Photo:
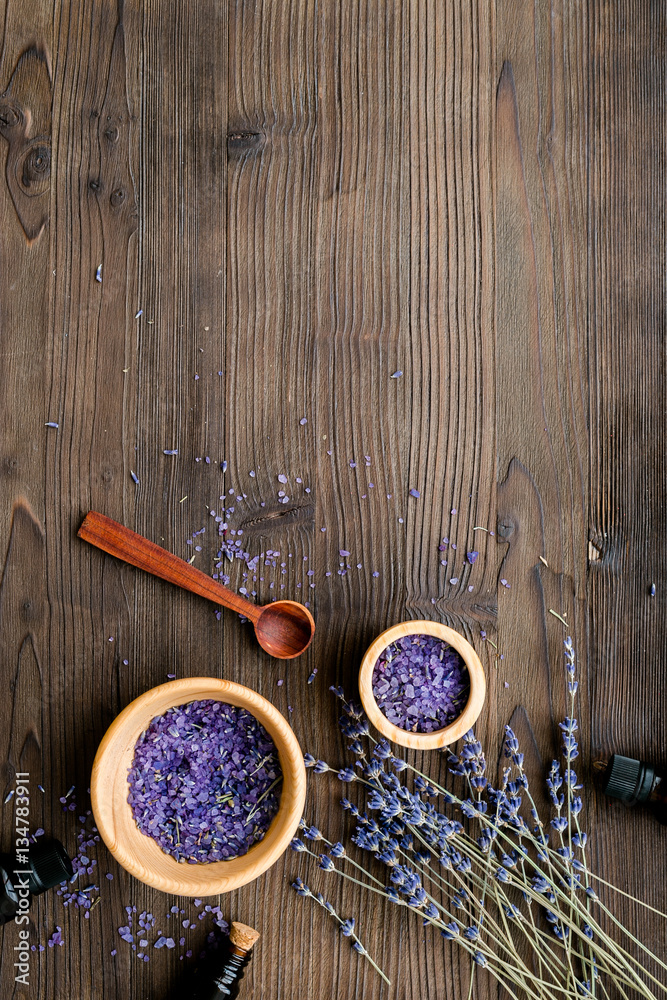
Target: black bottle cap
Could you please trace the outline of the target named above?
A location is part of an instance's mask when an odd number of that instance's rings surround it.
[[[638,760],[614,754],[610,759],[604,775],[603,791],[608,796],[616,798],[629,805],[633,805],[646,801],[651,790],[655,775],[653,769],[648,765]]]
[[[71,878],[73,874],[72,863],[62,844],[57,840],[41,840],[29,849],[29,862],[32,870],[29,881],[30,894],[38,895]]]

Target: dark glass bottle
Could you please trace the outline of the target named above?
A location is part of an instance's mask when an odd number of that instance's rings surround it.
[[[603,778],[603,790],[606,795],[619,799],[629,806],[645,805],[652,809],[660,822],[667,825],[667,774],[658,770],[646,762],[614,754],[607,763]]]
[[[214,967],[199,971],[192,984],[193,989],[188,991],[189,1000],[232,1000],[239,995],[240,981],[252,956],[252,949],[259,936],[258,932],[246,925],[232,921],[227,952],[221,962],[217,960]]]
[[[73,873],[72,863],[62,844],[56,840],[41,839],[28,849],[28,864],[17,865],[16,856],[11,854],[0,854],[0,924],[5,924],[27,909],[33,896],[39,895],[72,877]]]

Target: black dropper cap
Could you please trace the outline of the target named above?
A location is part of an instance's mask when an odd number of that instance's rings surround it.
[[[29,878],[29,889],[32,895],[39,895],[72,877],[73,873],[72,863],[60,840],[41,840],[29,849],[29,863],[31,870]]]
[[[603,790],[606,795],[620,800],[630,806],[647,801],[655,780],[655,771],[651,766],[642,761],[614,754],[610,759],[606,768],[603,780]]]

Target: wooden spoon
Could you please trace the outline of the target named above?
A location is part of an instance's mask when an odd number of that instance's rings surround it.
[[[269,655],[282,659],[296,658],[308,648],[314,634],[315,624],[310,611],[298,602],[282,600],[263,606],[256,605],[222,585],[188,563],[145,538],[98,512],[90,511],[86,516],[78,532],[79,537],[111,555],[176,585],[238,612],[252,621],[259,644]]]

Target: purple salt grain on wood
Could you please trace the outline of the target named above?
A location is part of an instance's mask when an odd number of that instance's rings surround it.
[[[420,498],[420,492],[413,488],[412,487],[409,491],[410,496],[411,496],[415,498]]]
[[[379,657],[373,672],[373,693],[379,708],[390,722],[402,729],[423,733],[434,732],[448,725],[461,713],[468,699],[470,687],[468,671],[457,651],[437,637],[420,634],[404,636],[385,648]]]
[[[467,559],[470,565],[475,563],[479,555],[479,551],[468,551],[467,554]]]
[[[245,854],[265,833],[278,808],[282,775],[274,743],[256,718],[244,709],[210,699],[175,707],[153,719],[136,744],[133,764],[128,776],[130,788],[128,800],[139,829],[155,840],[162,849],[182,863],[205,863],[231,859]]]

